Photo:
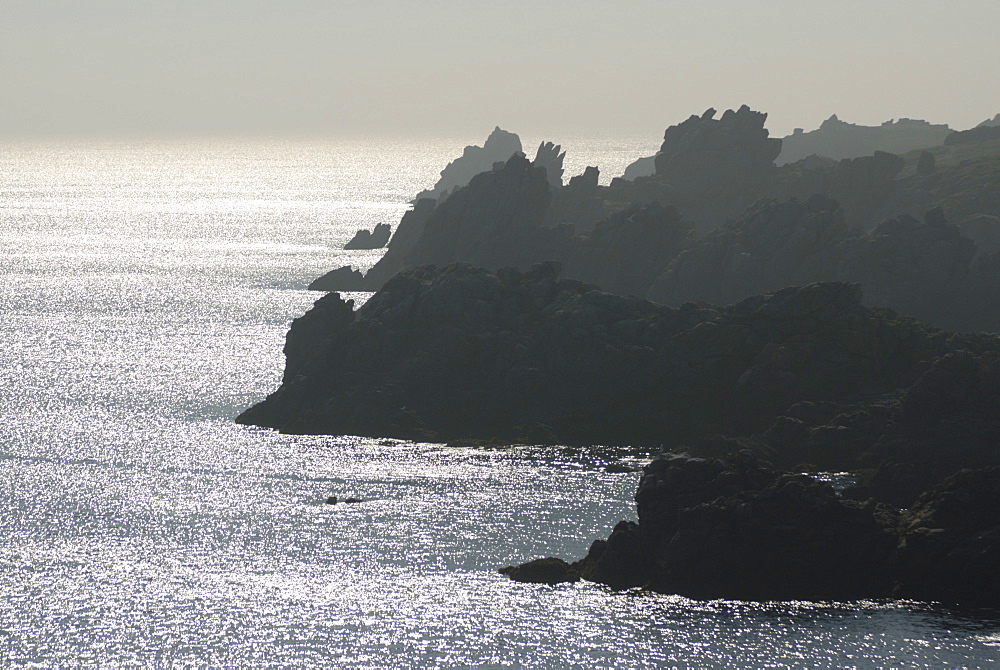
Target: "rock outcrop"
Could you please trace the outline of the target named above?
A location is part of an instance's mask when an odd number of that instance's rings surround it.
[[[815,154],[839,160],[870,155],[877,151],[900,153],[941,145],[952,130],[945,124],[932,124],[926,121],[902,118],[897,121],[890,120],[878,126],[866,126],[843,122],[835,115],[831,115],[817,130],[806,132],[797,128],[792,135],[782,138],[782,150],[777,159],[778,166],[794,162]]]
[[[345,250],[363,250],[380,249],[385,247],[389,241],[391,233],[391,225],[382,223],[376,225],[374,229],[370,231],[364,229],[358,230],[354,236],[344,247]]]
[[[831,486],[802,475],[778,472],[746,451],[720,459],[697,458],[684,454],[666,454],[646,466],[635,497],[639,523],[620,522],[607,540],[595,540],[586,557],[572,564],[556,559],[542,559],[501,571],[516,580],[558,582],[583,578],[619,588],[643,586],[656,591],[706,599],[787,600],[843,600],[863,598],[909,597],[969,606],[997,606],[1000,594],[994,575],[1000,560],[1000,468],[961,472],[924,494],[912,509],[902,514],[874,501],[856,502],[840,498]]]
[[[349,266],[342,266],[323,275],[309,284],[308,290],[325,291],[368,291],[368,285],[363,274]]]
[[[535,157],[532,162],[533,166],[541,167],[545,169],[547,178],[551,187],[555,190],[563,186],[562,177],[564,172],[563,165],[566,153],[565,151],[560,151],[562,147],[551,142],[541,142],[537,150]]]
[[[440,178],[433,188],[419,193],[413,201],[416,202],[423,198],[440,199],[448,196],[454,189],[464,186],[476,175],[492,169],[495,163],[508,160],[511,156],[522,152],[521,140],[516,134],[503,130],[497,125],[481,147],[474,145],[466,146],[461,157],[450,162],[440,173]]]
[[[626,167],[621,178],[628,181],[632,181],[640,177],[645,177],[654,175],[656,170],[655,163],[656,155],[644,157],[635,160]]]
[[[770,194],[782,198],[794,197],[803,200],[817,194],[822,194],[837,201],[845,211],[845,218],[857,226],[870,229],[886,218],[894,216],[920,202],[914,203],[912,194],[902,193],[896,179],[904,167],[904,161],[897,155],[879,151],[871,155],[841,160],[835,163],[825,162],[817,158],[807,159],[783,166],[777,169]]]
[[[768,132],[764,127],[767,116],[744,105],[737,111],[727,110],[719,119],[715,119],[716,110],[710,109],[666,130],[661,148],[654,160],[657,180],[664,181],[670,195],[662,200],[678,207],[702,228],[716,226],[768,191],[774,176],[774,161],[781,150],[781,139],[768,138]]]

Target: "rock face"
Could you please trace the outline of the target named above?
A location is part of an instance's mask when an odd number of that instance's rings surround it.
[[[597,223],[589,235],[575,239],[572,247],[562,254],[564,273],[570,277],[581,278],[599,285],[611,293],[640,296],[646,295],[653,279],[670,260],[691,244],[692,235],[691,226],[684,221],[676,208],[663,206],[655,201],[647,205],[633,205],[617,212],[605,220]]]
[[[744,105],[737,111],[727,110],[720,119],[715,119],[716,110],[710,109],[700,116],[692,116],[687,120],[666,130],[661,148],[654,160],[657,178],[664,180],[673,192],[672,202],[683,211],[702,209],[715,204],[697,218],[714,216],[718,219],[741,209],[767,191],[773,177],[774,161],[781,150],[781,140],[770,138],[764,126],[767,116]]]
[[[963,470],[921,495],[914,506],[902,515],[897,560],[899,574],[896,592],[914,598],[995,607],[1000,603],[1000,581],[996,577],[1000,559],[1000,482],[1000,467],[978,470]]]
[[[817,194],[822,194],[838,201],[845,212],[845,218],[856,225],[867,229],[911,206],[908,193],[901,193],[896,179],[904,166],[904,161],[898,155],[877,151],[873,155],[841,160],[835,163],[823,162],[818,159],[807,159],[783,166],[776,171],[771,194],[780,198],[795,198],[803,200]]]
[[[1000,112],[991,119],[988,119],[980,123],[977,127],[1000,126]]]
[[[794,162],[815,154],[839,160],[870,155],[877,151],[900,153],[941,145],[952,131],[946,124],[932,124],[925,121],[902,118],[897,121],[890,120],[879,126],[865,126],[842,122],[836,115],[832,115],[815,131],[807,132],[797,129],[793,134],[782,139],[782,150],[777,159],[778,166]]]
[[[474,145],[466,146],[462,156],[450,162],[441,172],[440,178],[432,189],[419,193],[413,201],[416,202],[423,198],[439,199],[446,196],[456,188],[466,185],[475,175],[491,170],[495,163],[508,160],[511,156],[522,152],[522,146],[519,138],[516,134],[503,130],[497,125],[481,147]]]
[[[830,486],[803,475],[780,473],[745,451],[722,459],[704,459],[682,454],[667,454],[646,466],[635,496],[639,523],[619,522],[608,539],[595,541],[586,557],[572,565],[552,558],[501,571],[518,581],[529,581],[543,563],[560,582],[580,577],[617,587],[645,586],[657,591],[707,599],[787,600],[800,599],[841,600],[892,596],[937,600],[955,604],[996,606],[1000,601],[995,571],[1000,562],[1000,468],[961,472],[923,495],[914,508],[902,515],[873,501],[862,503],[841,499]]]
[[[356,235],[343,247],[347,250],[361,250],[380,249],[386,246],[390,238],[391,232],[391,226],[388,224],[377,224],[372,231],[362,229],[357,231]]]
[[[532,164],[523,155],[515,155],[494,170],[475,176],[469,184],[435,207],[426,217],[421,234],[415,240],[399,268],[427,264],[446,264],[459,260],[494,269],[506,264],[525,267],[553,257],[553,233],[542,225],[551,197],[551,189],[545,168]],[[387,264],[390,259],[388,255],[383,259]]]

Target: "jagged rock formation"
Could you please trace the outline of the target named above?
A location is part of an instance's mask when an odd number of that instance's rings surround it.
[[[691,244],[692,233],[691,226],[684,221],[676,208],[663,206],[655,201],[647,205],[634,205],[615,213],[607,220],[597,223],[589,235],[574,240],[572,246],[561,258],[566,276],[593,282],[609,292],[624,295],[644,296],[648,293],[651,283],[666,263]]]
[[[491,170],[495,163],[505,161],[513,155],[523,152],[520,139],[516,134],[503,130],[497,125],[481,147],[474,145],[466,146],[462,156],[449,163],[440,173],[440,178],[433,188],[419,193],[413,201],[416,202],[423,198],[439,199],[446,196],[456,188],[466,185],[477,174]]]
[[[805,132],[799,127],[793,134],[782,139],[782,150],[777,159],[778,166],[794,162],[815,154],[839,160],[870,155],[877,151],[900,153],[941,145],[952,130],[945,124],[932,124],[926,121],[902,118],[897,121],[889,120],[879,126],[865,126],[842,122],[836,115],[832,115],[815,131]]]
[[[892,596],[944,601],[951,604],[996,606],[1000,600],[1000,588],[993,577],[1000,558],[1000,524],[994,512],[1000,505],[1000,468],[961,472],[923,495],[914,508],[901,514],[873,501],[862,503],[841,499],[830,486],[805,476],[779,472],[747,453],[735,453],[723,459],[704,459],[681,454],[664,455],[646,467],[635,497],[639,523],[619,522],[608,539],[595,541],[584,559],[572,564],[550,558],[500,570],[517,580],[555,583],[583,578],[617,587],[644,586],[657,591],[708,599],[793,600],[797,599],[840,600]]]
[[[822,194],[838,201],[843,209],[848,220],[865,228],[871,228],[886,218],[897,214],[913,204],[910,194],[901,194],[896,179],[904,166],[904,161],[897,155],[879,151],[872,155],[832,162],[814,156],[779,168],[776,172],[773,187],[770,192],[773,197],[806,199],[815,194]]]
[[[380,249],[386,246],[391,236],[391,225],[382,223],[384,224],[377,224],[373,230],[369,231],[364,229],[358,230],[354,236],[344,247],[345,250],[363,250]]]
[[[522,155],[515,155],[492,171],[476,175],[465,188],[458,190],[429,213],[424,223],[422,233],[417,237],[400,267],[433,264],[442,265],[461,260],[483,267],[495,269],[507,264],[525,267],[553,257],[553,249],[558,232],[547,229],[543,224],[551,197],[551,189],[545,168],[532,164]],[[388,256],[381,261],[389,262]]]
[[[664,199],[685,212],[700,212],[696,219],[715,218],[716,225],[728,215],[738,212],[769,189],[774,171],[774,161],[781,149],[781,140],[768,138],[768,132],[764,127],[767,115],[743,105],[738,111],[727,110],[720,119],[715,119],[716,110],[708,109],[701,117],[692,116],[684,122],[666,130],[661,148],[654,160],[657,178],[663,180],[672,191],[672,197]]]
[[[402,218],[383,258],[363,279],[364,288],[373,291],[408,266],[466,261],[492,269],[511,265],[524,270],[545,259],[561,262],[568,276],[621,291],[678,304],[695,298],[727,302],[794,283],[832,280],[861,281],[870,304],[889,307],[951,329],[999,329],[1000,319],[989,306],[1000,297],[1000,262],[991,227],[1000,216],[1000,140],[941,146],[900,156],[884,152],[837,161],[814,155],[776,169],[772,163],[781,141],[769,138],[764,126],[765,115],[744,107],[716,119],[714,109],[667,129],[655,175],[600,186],[597,168],[589,168],[560,188],[563,155],[558,146],[542,142],[534,165],[519,154],[481,174],[440,202],[424,199]],[[972,247],[951,225],[918,224],[917,219],[938,207],[981,248]],[[323,282],[327,289],[357,290],[358,278],[347,269],[340,274],[348,283]],[[810,203],[833,209],[831,199],[839,203],[839,214],[799,211]],[[763,198],[796,199],[800,204],[746,206]]]
[[[553,198],[546,216],[546,227],[553,227],[560,225],[572,225],[576,234],[587,234],[593,229],[594,225],[605,218],[607,213],[601,187],[599,185],[599,169],[595,166],[588,166],[582,174],[572,177],[566,186],[553,192]]]
[[[545,168],[547,177],[550,185],[553,189],[557,189],[562,186],[563,164],[565,158],[566,152],[560,152],[561,146],[553,144],[552,142],[541,142],[537,150],[535,157],[532,162],[532,165]]]
[[[848,228],[838,203],[821,195],[805,201],[761,201],[753,206],[739,219],[707,235],[679,254],[661,276],[656,279],[648,293],[651,300],[674,306],[689,301],[702,301],[720,304],[730,304],[754,294],[774,291],[784,287],[838,279],[838,246],[854,233]]]

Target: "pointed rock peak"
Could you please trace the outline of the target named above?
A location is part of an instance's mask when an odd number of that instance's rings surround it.
[[[701,119],[706,120],[712,120],[717,112],[716,108],[709,108],[702,114]]]

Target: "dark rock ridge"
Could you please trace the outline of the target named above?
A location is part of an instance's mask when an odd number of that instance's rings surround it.
[[[855,158],[870,155],[877,151],[900,153],[941,145],[952,130],[945,124],[932,124],[926,121],[902,118],[897,121],[889,120],[879,126],[866,126],[843,122],[836,115],[832,115],[817,130],[806,132],[799,128],[790,135],[782,138],[782,150],[777,159],[778,166],[794,162],[815,154],[835,159]]]
[[[513,155],[523,152],[520,139],[516,134],[503,130],[497,125],[481,147],[474,145],[466,146],[461,157],[457,158],[448,164],[440,173],[440,178],[433,188],[419,193],[413,201],[416,202],[423,198],[439,199],[444,198],[452,191],[467,184],[475,175],[491,169],[496,162],[505,161]]]
[[[391,232],[391,225],[382,223],[376,225],[374,229],[370,231],[364,229],[358,230],[354,236],[344,247],[347,250],[361,250],[380,249],[386,246],[390,238]]]
[[[838,600],[891,597],[917,598],[970,606],[996,606],[1000,601],[1000,582],[994,578],[1000,559],[1000,469],[963,470],[922,495],[911,509],[901,513],[874,501],[856,502],[838,497],[832,487],[803,475],[781,473],[744,450],[716,460],[681,454],[665,454],[645,468],[635,497],[639,523],[619,522],[608,539],[595,541],[586,557],[572,564],[552,557],[501,570],[516,580],[556,583],[583,578],[621,588],[640,586],[691,597],[760,600]]]
[[[963,466],[1000,464],[996,438],[1000,433],[1000,338],[950,335],[887,312],[864,307],[857,284],[822,283],[749,298],[727,308],[690,303],[675,308],[606,293],[594,286],[558,277],[559,266],[548,262],[523,273],[509,267],[494,274],[465,264],[414,267],[395,277],[357,312],[336,293],[324,297],[291,326],[285,345],[286,369],[281,388],[241,415],[237,421],[301,433],[351,434],[448,441],[466,438],[528,443],[657,445],[683,442],[696,454],[730,449],[731,442],[708,439],[715,434],[747,441],[784,466],[813,462],[837,471],[894,462],[920,463],[941,477]]]

